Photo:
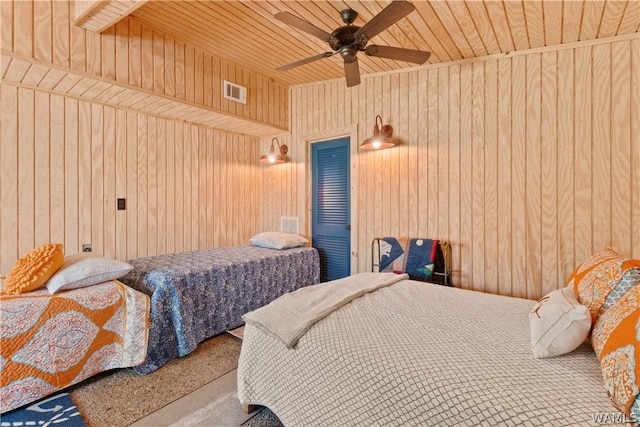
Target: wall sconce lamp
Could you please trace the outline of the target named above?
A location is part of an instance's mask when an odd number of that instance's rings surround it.
[[[360,146],[361,149],[374,150],[389,148],[396,146],[392,139],[393,129],[391,125],[384,125],[379,127],[378,123],[378,119],[380,119],[380,125],[382,125],[382,119],[380,115],[376,115],[376,121],[373,132],[373,136],[365,140]]]
[[[273,138],[271,142],[271,146],[268,155],[262,155],[259,160],[262,163],[273,164],[286,163],[286,155],[288,151],[288,145],[280,145],[278,138]],[[276,148],[275,150],[274,140],[278,146],[279,154],[276,154]]]

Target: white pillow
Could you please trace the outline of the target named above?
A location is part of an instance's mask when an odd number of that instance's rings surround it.
[[[302,246],[309,241],[305,238],[297,234],[280,232],[263,232],[252,237],[249,241],[252,245],[268,248],[279,249],[293,248]]]
[[[591,329],[591,317],[588,307],[580,304],[571,288],[566,287],[551,292],[541,299],[529,314],[532,350],[535,357],[540,358],[553,357],[571,352],[585,341]]]
[[[130,264],[118,260],[94,256],[90,254],[81,253],[72,255],[65,256],[63,264],[57,272],[47,281],[46,286],[50,293],[52,294],[58,291],[74,289],[93,285],[117,279],[123,276],[133,268]]]

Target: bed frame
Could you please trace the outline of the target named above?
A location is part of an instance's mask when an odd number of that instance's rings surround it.
[[[449,243],[445,241],[439,241],[438,249],[436,254],[434,271],[432,279],[428,282],[451,286],[452,286],[451,279],[451,247]],[[372,240],[371,247],[371,272],[379,272],[381,256],[381,243],[384,238],[382,237],[376,237]]]

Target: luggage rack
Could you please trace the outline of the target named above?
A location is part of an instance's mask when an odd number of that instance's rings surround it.
[[[434,262],[434,269],[432,278],[429,282],[448,286],[452,286],[451,279],[451,247],[449,243],[445,241],[439,241],[439,242]],[[371,272],[379,272],[381,253],[381,242],[385,239],[382,237],[376,237],[372,240],[371,247]]]

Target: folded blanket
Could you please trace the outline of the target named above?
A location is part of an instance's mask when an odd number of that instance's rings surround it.
[[[431,280],[435,264],[436,253],[439,241],[437,240],[416,238],[410,240],[406,253],[406,259],[404,272],[408,274],[411,279],[416,280],[427,281]]]
[[[293,292],[286,294],[257,310],[248,313],[243,316],[243,320],[248,324],[255,326],[279,339],[288,348],[293,348],[300,338],[317,322],[352,300],[375,290],[408,278],[408,274],[380,273],[361,273],[352,276],[312,286],[301,288]]]

